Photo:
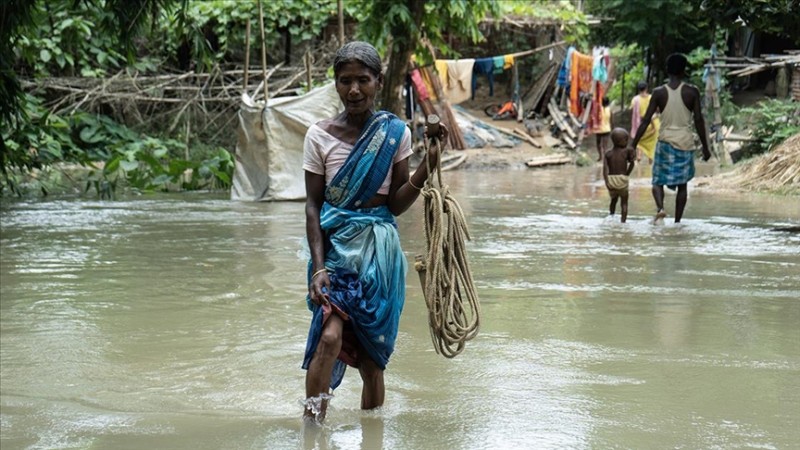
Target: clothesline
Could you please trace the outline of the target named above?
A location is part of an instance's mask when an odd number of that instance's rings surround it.
[[[522,57],[531,55],[539,52],[545,50],[555,47],[561,46],[566,44],[566,41],[562,40],[532,49],[504,55],[505,56],[511,56],[515,59]],[[479,58],[468,58],[462,57],[456,59],[481,59]],[[442,59],[441,57],[437,59]]]
[[[430,98],[436,99],[440,96],[433,87],[431,77],[438,77],[442,87],[441,97],[450,101],[451,104],[457,104],[469,99],[474,99],[478,77],[483,75],[487,77],[490,97],[494,95],[494,75],[501,73],[508,68],[512,69],[515,85],[515,102],[519,97],[519,88],[515,60],[539,52],[566,44],[566,41],[558,41],[528,50],[498,56],[481,58],[440,59],[434,60],[435,72],[428,73],[415,66],[409,73],[408,84],[414,86],[416,97],[415,101],[424,102]]]
[[[532,49],[511,54],[515,59],[521,57],[530,55],[551,48],[559,46],[566,44],[566,41],[559,41],[550,44]]]

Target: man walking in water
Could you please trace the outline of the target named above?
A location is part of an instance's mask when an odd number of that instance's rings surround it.
[[[657,207],[657,211],[654,222],[666,217],[663,204],[665,184],[671,189],[677,188],[677,194],[675,210],[675,223],[680,223],[687,200],[687,184],[694,176],[694,137],[691,129],[692,121],[702,143],[703,160],[707,161],[711,156],[708,145],[704,119],[702,115],[700,103],[700,93],[697,87],[684,83],[687,60],[683,54],[676,53],[669,56],[666,61],[666,68],[669,79],[668,83],[655,89],[643,118],[630,145],[634,150],[646,131],[656,110],[660,111],[660,125],[652,173],[652,193]]]

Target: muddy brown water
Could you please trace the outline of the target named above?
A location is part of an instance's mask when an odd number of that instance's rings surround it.
[[[489,172],[447,172],[444,177],[467,215],[473,237],[468,250],[482,306],[482,330],[461,355],[451,360],[434,354],[416,272],[411,269],[397,348],[386,374],[387,404],[378,411],[359,411],[360,379],[351,369],[337,392],[324,427],[304,426],[300,419],[304,374],[300,367],[309,317],[304,301],[304,261],[298,256],[304,232],[303,203],[236,203],[218,195],[145,196],[115,202],[78,200],[3,203],[0,224],[0,445],[4,450],[72,448],[369,449],[797,448],[800,434],[800,235],[771,229],[800,224],[798,198],[691,190],[684,224],[650,225],[651,203],[645,168],[636,170],[628,225],[605,218],[608,198],[598,181],[599,168],[561,168]],[[398,221],[408,260],[424,249],[421,200]],[[667,195],[668,209],[671,213],[675,195]]]

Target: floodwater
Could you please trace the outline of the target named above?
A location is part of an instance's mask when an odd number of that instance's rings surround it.
[[[120,201],[55,200],[3,203],[0,268],[0,445],[3,450],[67,448],[118,449],[429,449],[798,448],[800,429],[800,235],[770,229],[800,223],[798,198],[692,191],[683,224],[650,225],[652,203],[646,178],[633,183],[629,224],[606,219],[608,196],[598,181],[600,168],[561,168],[489,172],[446,172],[445,179],[466,214],[473,238],[468,249],[482,308],[480,333],[456,359],[446,359],[433,351],[419,279],[410,264],[408,294],[396,350],[386,374],[386,406],[376,411],[359,411],[360,381],[356,370],[348,370],[323,426],[304,426],[301,419],[305,372],[300,368],[309,317],[304,300],[304,261],[298,256],[304,232],[303,203],[236,203],[218,195],[143,196]],[[410,261],[424,249],[421,200],[399,220],[403,244]],[[668,210],[671,214],[675,195],[667,195]]]

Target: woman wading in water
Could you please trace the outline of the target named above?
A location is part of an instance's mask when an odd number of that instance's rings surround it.
[[[389,112],[374,110],[375,98],[384,82],[380,57],[373,46],[364,42],[351,42],[339,49],[334,60],[335,85],[345,111],[330,119],[323,120],[311,126],[305,136],[303,165],[306,188],[306,231],[310,254],[308,269],[308,304],[312,316],[303,366],[307,370],[304,418],[324,420],[330,394],[341,382],[347,365],[358,368],[363,383],[361,409],[371,409],[383,405],[385,396],[384,371],[393,351],[405,297],[406,258],[401,248],[395,219],[413,204],[428,176],[427,160],[410,177],[408,157],[412,154],[410,131],[404,122]],[[438,162],[438,154],[427,155]]]

